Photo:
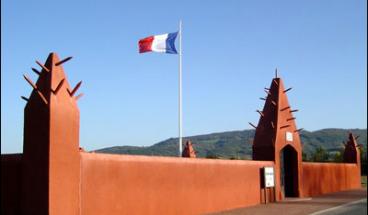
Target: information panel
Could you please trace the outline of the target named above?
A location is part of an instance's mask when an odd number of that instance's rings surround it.
[[[273,187],[275,186],[274,179],[274,168],[272,167],[264,167],[264,175],[265,187]]]
[[[289,141],[293,141],[293,134],[290,132],[286,132],[286,140]]]

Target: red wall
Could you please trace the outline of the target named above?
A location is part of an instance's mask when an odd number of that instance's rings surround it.
[[[87,153],[81,153],[81,194],[82,214],[154,214],[194,214],[210,212],[258,204],[261,202],[260,175],[260,168],[264,166],[273,166],[273,162],[265,161],[241,161],[161,157],[118,155]]]
[[[21,190],[20,183],[21,185],[22,165],[21,167],[22,155],[20,154],[9,154],[5,155],[1,155],[1,214],[20,214],[21,202],[20,204],[21,194]]]
[[[358,164],[336,163],[313,163],[303,162],[302,166],[303,170],[303,191],[304,196],[314,196],[327,193],[341,191],[343,190],[361,188],[360,169]]]

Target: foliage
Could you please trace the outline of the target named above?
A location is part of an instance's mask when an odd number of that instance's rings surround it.
[[[183,142],[187,139],[191,140],[198,157],[207,158],[210,151],[210,157],[214,155],[218,158],[229,159],[231,158],[252,159],[252,147],[251,142],[254,137],[255,131],[253,130],[233,131],[186,137]],[[346,141],[350,131],[355,135],[360,135],[358,142],[359,144],[363,144],[365,151],[362,151],[362,161],[367,159],[366,153],[367,137],[366,129],[325,129],[312,132],[302,131],[300,135],[303,148],[303,161],[312,160],[312,155],[318,147],[323,147],[323,149],[331,155],[331,162],[335,159],[339,159],[337,152],[341,151],[343,146],[342,141]],[[171,138],[148,147],[122,146],[118,146],[95,150],[102,153],[125,154],[148,155],[177,156],[178,146],[178,138]]]
[[[367,185],[367,176],[365,175],[363,176],[361,176],[361,181],[362,187],[365,187],[366,189]]]
[[[339,151],[335,153],[334,152],[332,159],[332,161],[336,163],[340,163],[343,162],[343,152]]]
[[[367,165],[368,167],[367,162],[367,145],[363,145],[365,146],[360,147],[361,165],[361,174],[363,175],[367,175]]]
[[[206,156],[206,158],[211,159],[219,159],[219,156],[212,152],[208,152]]]
[[[329,153],[326,151],[324,147],[320,146],[315,149],[315,150],[311,155],[311,161],[316,162],[324,162],[328,161],[329,157]]]
[[[308,155],[304,152],[302,152],[302,161],[310,161],[308,159]]]

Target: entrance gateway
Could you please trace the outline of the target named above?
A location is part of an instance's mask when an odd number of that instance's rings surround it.
[[[267,95],[265,99],[265,104],[262,111],[256,111],[260,113],[259,125],[255,126],[256,130],[253,143],[253,160],[263,160],[274,161],[275,181],[275,201],[280,201],[287,197],[298,197],[302,196],[301,189],[301,176],[303,170],[301,166],[302,162],[302,147],[299,133],[302,129],[298,129],[295,122],[296,118],[292,115],[299,110],[291,108],[287,98],[287,93],[291,88],[285,89],[282,80],[277,76],[272,80],[270,88],[266,88]]]
[[[281,150],[280,155],[280,174],[281,190],[283,194],[284,197],[297,197],[299,196],[298,191],[298,163],[297,152],[291,145],[287,145]]]

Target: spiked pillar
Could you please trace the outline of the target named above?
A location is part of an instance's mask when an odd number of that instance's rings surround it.
[[[255,126],[256,130],[253,145],[253,160],[266,160],[275,162],[275,186],[276,200],[280,200],[287,196],[298,197],[302,196],[301,181],[301,176],[302,148],[299,135],[295,122],[295,117],[293,117],[293,112],[297,111],[290,108],[286,94],[291,88],[285,90],[282,79],[276,76],[277,77],[272,80],[270,88],[266,88],[267,98],[262,112],[258,111],[260,115],[258,126]]]
[[[193,146],[190,140],[188,140],[185,145],[184,149],[182,153],[182,157],[195,158],[196,158],[196,154],[194,150]]]
[[[357,163],[360,167],[361,162],[360,161],[360,155],[359,146],[357,143],[357,138],[359,137],[353,137],[355,136],[351,133],[349,133],[349,138],[348,142],[345,145],[344,155],[343,159],[345,163]]]
[[[25,76],[26,80],[32,86],[33,90],[27,102],[24,112],[23,180],[22,185],[22,207],[24,214],[79,214],[80,166],[79,143],[79,110],[75,98],[70,92],[71,90],[65,74],[61,65],[67,60],[60,61],[58,57],[55,53],[51,53],[44,65],[37,61],[42,70],[38,74],[38,79],[35,85],[30,79]]]

